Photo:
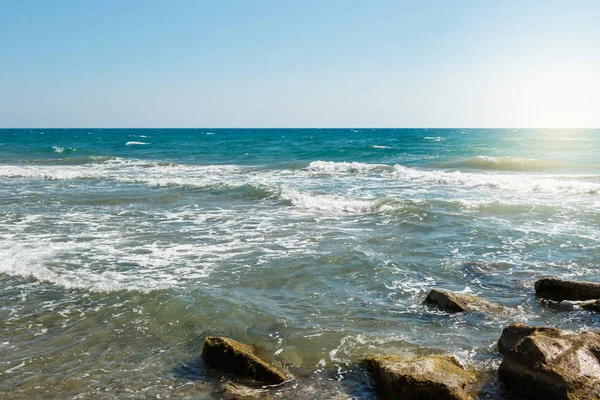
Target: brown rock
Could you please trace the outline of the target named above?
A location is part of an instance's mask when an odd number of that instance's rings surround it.
[[[523,323],[515,322],[504,328],[498,343],[498,350],[504,355],[518,343],[523,338],[536,332],[544,332],[549,335],[561,336],[562,331],[556,328],[542,327],[535,327],[524,324]]]
[[[600,300],[595,300],[597,301],[593,301],[580,304],[581,308],[582,308],[589,311],[600,312]]]
[[[535,284],[535,290],[538,297],[544,298],[557,301],[570,300],[593,300],[600,299],[600,283],[585,282],[559,279],[555,278],[545,278],[538,280]]]
[[[232,339],[224,337],[206,337],[202,353],[202,358],[205,365],[209,367],[221,370],[228,373],[232,373],[242,377],[247,377],[266,384],[280,384],[288,379],[287,375],[276,367],[257,357],[252,347],[238,342]]]
[[[443,290],[436,289],[432,289],[426,297],[425,302],[431,304],[436,305],[441,309],[445,311],[452,312],[477,311],[502,311],[504,308],[500,306],[492,304],[475,296],[465,294],[461,294]]]
[[[590,332],[575,334],[555,328],[538,328],[520,324],[512,324],[504,330],[499,342],[503,344],[505,356],[499,368],[499,377],[506,387],[522,398],[527,399],[562,400],[583,400],[600,399],[600,334]]]
[[[266,400],[272,398],[268,394],[266,390],[257,389],[242,385],[241,385],[228,382],[223,384],[222,391],[222,396],[224,400]]]
[[[477,379],[474,373],[464,370],[454,357],[444,356],[431,356],[411,359],[379,356],[365,359],[369,373],[378,384],[392,399],[413,400],[462,400],[473,399],[467,392],[469,386],[475,383]]]

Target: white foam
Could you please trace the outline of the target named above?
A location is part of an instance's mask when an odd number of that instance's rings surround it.
[[[454,186],[483,187],[491,189],[518,192],[531,192],[577,194],[595,194],[600,193],[600,184],[581,181],[575,176],[511,174],[467,173],[457,171],[449,172],[438,170],[419,170],[395,164],[392,175],[397,179],[437,185]]]
[[[294,206],[306,209],[320,211],[342,212],[347,213],[367,213],[377,211],[381,202],[372,199],[366,200],[354,199],[336,195],[319,195],[302,192],[289,187],[282,187],[280,194],[280,198],[285,201],[289,201]]]
[[[560,175],[549,175],[518,173],[469,172],[419,169],[412,168],[400,165],[389,166],[384,164],[372,164],[353,162],[337,162],[315,161],[306,166],[306,171],[315,173],[343,175],[348,174],[378,174],[380,177],[403,181],[409,183],[445,186],[464,187],[471,188],[475,187],[501,191],[528,193],[581,194],[600,194],[600,183],[596,182],[599,177],[594,176]]]
[[[390,167],[383,164],[371,164],[356,162],[342,162],[312,161],[305,169],[312,172],[341,173],[367,173],[381,171]]]
[[[127,146],[138,145],[147,145],[150,143],[138,141],[130,141],[126,143]]]

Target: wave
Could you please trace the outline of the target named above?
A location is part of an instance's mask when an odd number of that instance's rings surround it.
[[[52,146],[52,148],[55,153],[63,154],[68,154],[76,151],[78,149],[68,147],[56,146]]]
[[[306,168],[306,170],[312,172],[335,173],[372,173],[388,171],[392,171],[392,167],[385,164],[372,164],[356,162],[339,162],[317,161],[312,161]]]
[[[453,171],[416,169],[400,165],[370,164],[354,162],[337,162],[313,161],[304,169],[309,172],[317,172],[323,174],[375,174],[384,178],[404,181],[408,183],[447,186],[488,188],[494,190],[527,193],[535,192],[542,193],[585,194],[600,194],[600,184],[595,176],[510,174],[504,173],[485,173]]]
[[[600,184],[579,180],[575,177],[566,175],[548,175],[542,176],[521,174],[513,175],[501,174],[471,173],[456,171],[455,172],[419,170],[398,165],[394,165],[394,171],[391,175],[398,179],[438,185],[451,186],[482,187],[498,190],[517,192],[530,192],[576,194],[600,194]]]
[[[281,200],[288,203],[293,206],[305,209],[316,211],[341,212],[346,213],[371,213],[380,211],[392,200],[388,199],[357,199],[337,195],[313,194],[305,192],[301,192],[293,188],[283,186],[281,189],[279,196]]]
[[[364,180],[363,184],[379,188],[391,184],[397,187],[399,181],[422,190],[441,186],[489,189],[495,191],[504,191],[524,193],[600,194],[600,177],[593,175],[580,176],[574,175],[553,175],[450,171],[412,168],[400,165],[372,164],[353,162],[337,162],[315,161],[301,169],[299,164],[292,169],[276,170],[230,165],[188,165],[142,160],[115,158],[92,160],[92,164],[72,165],[17,165],[0,165],[0,178],[18,178],[55,180],[100,179],[157,186],[177,186],[215,190],[228,190],[241,188],[245,185],[257,189],[258,197],[265,198],[278,191],[281,186],[298,181],[300,187],[305,186],[316,174],[320,176],[337,175],[349,184],[356,184],[353,175],[359,175]],[[301,199],[295,199],[296,204],[302,204]],[[390,182],[382,182],[382,178]]]
[[[111,160],[115,160],[115,157],[107,156],[87,156],[83,157],[56,158],[24,160],[23,163],[26,164],[36,164],[59,165],[70,165],[93,164],[101,164]]]
[[[423,140],[431,141],[435,141],[437,142],[445,140],[447,140],[443,137],[437,136],[439,137],[423,137]]]
[[[530,159],[515,157],[507,157],[478,156],[452,163],[438,165],[443,167],[462,168],[486,170],[521,171],[541,171],[569,167],[566,163],[548,160]]]
[[[126,146],[139,145],[147,145],[150,143],[138,141],[130,141],[126,143]]]

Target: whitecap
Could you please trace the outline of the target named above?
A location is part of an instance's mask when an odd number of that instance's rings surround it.
[[[306,168],[307,171],[315,172],[338,173],[363,173],[383,171],[383,170],[391,168],[384,164],[372,164],[356,162],[342,162],[312,161]]]
[[[146,142],[134,141],[130,141],[126,143],[127,146],[136,145],[145,145],[150,144]]]
[[[295,189],[283,186],[279,195],[280,199],[284,201],[288,201],[292,205],[300,208],[317,211],[324,211],[350,213],[366,213],[378,211],[382,202],[376,199],[370,199],[366,200],[360,199],[355,199],[337,195],[313,194],[305,192],[301,192]]]

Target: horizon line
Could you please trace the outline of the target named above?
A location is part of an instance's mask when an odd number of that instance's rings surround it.
[[[151,129],[159,129],[180,130],[191,129],[196,130],[203,129],[226,130],[283,130],[308,129],[319,130],[332,129],[336,130],[359,129],[371,130],[384,129],[389,129],[412,130],[420,129],[424,130],[437,129],[454,130],[459,129],[497,130],[501,129],[508,130],[595,130],[600,129],[600,127],[359,127],[354,126],[352,127],[0,127],[0,130],[39,130],[48,129],[67,130],[74,129],[82,130],[86,129],[101,130],[107,130],[130,129],[134,130]]]

